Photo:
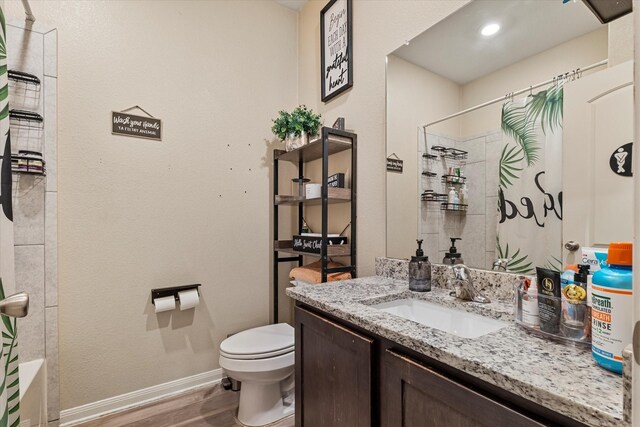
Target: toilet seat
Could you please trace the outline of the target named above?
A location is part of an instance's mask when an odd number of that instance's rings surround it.
[[[289,353],[294,351],[294,346],[293,346],[279,350],[264,353],[248,354],[236,354],[225,352],[221,350],[220,355],[230,359],[245,360],[265,359]]]
[[[275,357],[256,359],[238,359],[225,357],[221,354],[219,358],[219,363],[221,367],[228,371],[242,372],[247,373],[256,373],[263,372],[265,373],[293,367],[295,362],[295,356],[293,351]]]
[[[220,355],[225,358],[239,360],[250,360],[263,359],[275,357],[290,353],[294,351],[294,329],[289,325],[285,323],[268,325],[247,330],[231,336],[223,341],[220,346]]]

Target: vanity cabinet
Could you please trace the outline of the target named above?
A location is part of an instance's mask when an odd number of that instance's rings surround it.
[[[380,390],[381,414],[380,427],[437,427],[445,425],[464,427],[520,426],[524,427],[544,425],[455,381],[436,371],[430,367],[387,348],[381,359],[382,366]]]
[[[295,323],[296,427],[439,427],[444,426],[467,427],[511,427],[550,426],[585,427],[581,423],[543,407],[530,400],[520,397],[380,336],[298,302],[295,311]]]
[[[296,307],[295,313],[296,413],[295,422],[297,427],[347,427],[370,427],[372,423],[372,364],[373,340],[302,308]]]

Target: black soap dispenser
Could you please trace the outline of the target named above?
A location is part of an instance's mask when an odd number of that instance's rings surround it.
[[[411,260],[409,264],[409,288],[411,291],[424,292],[431,291],[431,264],[428,260],[428,257],[424,256],[424,253],[421,247],[423,240],[417,240],[418,248],[416,251],[416,255],[411,257]]]
[[[450,237],[451,243],[452,245],[449,250],[445,255],[443,259],[443,264],[447,265],[464,264],[463,260],[461,256],[461,253],[457,252],[457,249],[455,245],[456,240],[462,240],[459,238],[454,238]]]

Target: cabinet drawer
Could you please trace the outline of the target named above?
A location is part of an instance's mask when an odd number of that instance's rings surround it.
[[[524,427],[545,425],[453,380],[422,364],[392,350],[386,350],[382,356],[381,409],[381,427],[436,427],[445,426],[468,427],[484,426],[488,427],[513,426]]]
[[[296,415],[295,419],[297,427],[370,427],[372,422],[372,360],[373,340],[297,306],[295,314],[296,400]]]

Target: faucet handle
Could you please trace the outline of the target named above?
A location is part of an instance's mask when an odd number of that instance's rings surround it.
[[[451,268],[453,275],[456,280],[462,280],[464,281],[471,280],[471,272],[469,268],[465,265],[463,264],[456,264],[452,266],[451,267]]]

